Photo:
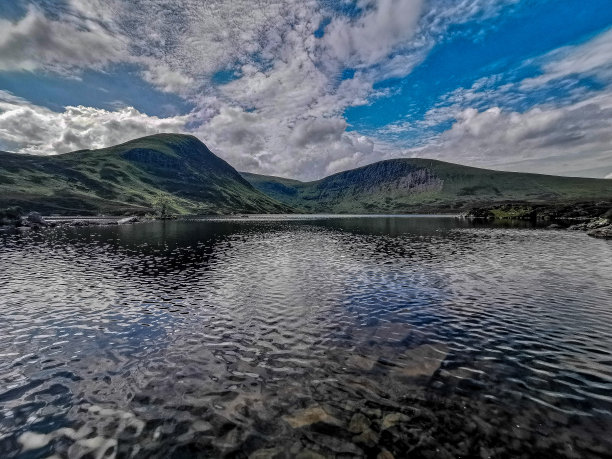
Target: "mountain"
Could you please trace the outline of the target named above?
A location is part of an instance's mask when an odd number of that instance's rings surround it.
[[[302,212],[359,213],[449,212],[463,210],[483,205],[511,202],[532,203],[564,203],[600,200],[612,200],[612,180],[585,178],[564,177],[525,173],[505,172],[470,167],[429,159],[393,159],[338,173],[316,181],[307,182],[248,173],[241,173],[254,187],[276,200],[293,207]]]
[[[292,211],[288,207],[263,194],[246,181],[234,168],[211,152],[203,143],[193,136],[173,134],[159,134],[133,140],[117,146],[95,150],[82,150],[54,156],[38,156],[0,152],[0,207],[19,206],[26,210],[34,210],[44,213],[75,214],[91,214],[102,213],[117,214],[150,212],[160,197],[169,204],[172,211],[179,213],[274,213]]]
[[[568,203],[584,201],[612,200],[612,180],[564,177],[487,170],[427,159],[398,159],[384,161],[339,173],[311,182],[239,172],[211,152],[203,143],[193,136],[174,134],[159,134],[133,140],[117,146],[95,150],[82,150],[55,156],[37,156],[0,152],[0,208],[16,206],[45,213],[72,214],[118,214],[151,212],[160,200],[166,201],[173,212],[207,214],[304,212],[365,213],[450,212],[505,202],[552,203]]]

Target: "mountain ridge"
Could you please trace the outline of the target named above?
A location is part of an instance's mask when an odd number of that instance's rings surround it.
[[[612,200],[612,180],[500,171],[461,165],[427,158],[398,158],[381,161],[357,168],[336,173],[318,180],[307,182],[243,172],[243,176],[262,192],[301,211],[313,212],[362,213],[397,213],[422,211],[443,212],[468,210],[472,207],[506,202],[543,203],[577,202],[588,200]]]
[[[196,137],[179,134],[155,134],[103,149],[83,150],[52,156],[39,156],[0,152],[0,207],[19,206],[26,210],[35,210],[48,213],[107,213],[116,214],[153,212],[156,198],[163,197],[169,201],[171,209],[177,213],[241,213],[286,212],[292,210],[258,191],[224,160],[216,156]]]
[[[46,213],[97,214],[152,213],[159,197],[169,201],[172,212],[179,214],[286,213],[371,213],[460,212],[476,207],[509,202],[532,203],[561,203],[602,200],[612,201],[612,180],[499,171],[460,165],[427,158],[402,158],[386,160],[341,172],[310,182],[238,171],[213,153],[197,137],[181,134],[155,134],[101,149],[81,150],[54,156],[39,156],[0,152],[0,208],[14,206]]]

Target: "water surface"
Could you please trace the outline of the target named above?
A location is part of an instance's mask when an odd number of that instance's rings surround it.
[[[109,227],[65,228],[0,236],[0,457],[250,457],[377,457],[379,453],[420,457],[610,457],[612,424],[612,243],[575,232],[545,230],[520,225],[486,226],[451,217],[261,217],[154,223]]]

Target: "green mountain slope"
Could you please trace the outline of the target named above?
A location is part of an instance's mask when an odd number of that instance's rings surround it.
[[[545,203],[599,200],[612,200],[612,180],[550,176],[546,175],[496,171],[470,167],[429,159],[394,159],[335,174],[317,181],[306,182],[247,173],[241,173],[256,188],[277,200],[305,212],[360,213],[445,212],[464,210],[475,206],[509,202]]]
[[[34,210],[45,213],[80,214],[110,213],[114,214],[150,212],[156,199],[163,195],[169,202],[173,211],[179,213],[275,213],[291,210],[255,189],[230,165],[209,151],[205,145],[193,136],[173,134],[159,134],[138,139],[113,147],[96,150],[85,150],[54,156],[37,156],[0,152],[0,208],[17,205],[26,210]]]

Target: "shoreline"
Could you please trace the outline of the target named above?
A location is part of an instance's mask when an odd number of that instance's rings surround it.
[[[606,239],[612,239],[612,202],[607,201],[589,202],[559,204],[555,203],[547,204],[511,203],[476,207],[467,212],[466,217],[484,221],[490,221],[517,220],[549,223],[548,229],[579,231],[585,231],[589,236]]]
[[[421,216],[459,218],[485,222],[514,221],[530,221],[536,224],[550,223],[544,229],[583,231],[589,236],[606,239],[612,239],[612,203],[602,202],[598,203],[582,203],[565,205],[551,204],[542,204],[534,205],[522,203],[475,207],[464,213],[458,214],[437,213],[433,214],[416,213],[412,214],[281,214],[238,214],[182,215],[163,217],[133,215],[129,216],[97,215],[99,216],[79,215],[64,216],[60,215],[43,216],[37,212],[30,212],[26,215],[18,214],[17,210],[7,209],[0,212],[0,232],[24,231],[63,227],[112,226],[168,220],[197,221],[234,219],[239,220],[251,218],[257,219],[284,216],[314,219],[320,218],[385,217],[417,217]]]

